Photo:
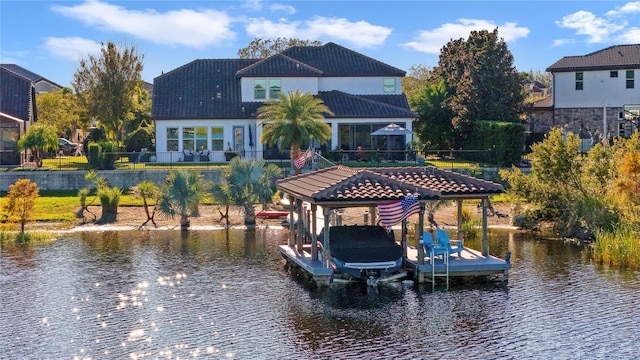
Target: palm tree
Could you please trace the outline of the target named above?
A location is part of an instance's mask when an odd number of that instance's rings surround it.
[[[277,101],[269,101],[259,108],[257,117],[261,120],[258,125],[265,124],[261,137],[263,143],[273,146],[280,142],[282,147],[290,149],[290,157],[292,162],[302,154],[301,146],[315,139],[319,144],[324,144],[331,139],[331,127],[324,120],[324,114],[334,116],[333,112],[319,99],[315,98],[310,94],[297,90],[291,92],[287,95],[281,92]],[[296,173],[300,173],[300,169],[295,169]]]
[[[263,159],[243,159],[239,157],[235,157],[231,161],[223,176],[222,182],[214,185],[212,189],[214,200],[216,203],[226,206],[228,216],[228,208],[231,204],[241,206],[245,214],[244,225],[251,225],[255,224],[255,215],[254,204],[259,203],[266,205],[267,202],[271,201],[274,193],[273,184],[281,171],[275,164],[267,164]]]
[[[164,215],[173,218],[176,216],[180,216],[180,225],[182,230],[188,229],[190,225],[190,218],[192,214],[197,213],[200,202],[207,194],[209,185],[200,175],[197,171],[187,170],[174,170],[169,173],[166,179],[157,202],[157,207],[159,212]]]

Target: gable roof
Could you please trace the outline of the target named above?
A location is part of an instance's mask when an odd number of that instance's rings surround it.
[[[15,64],[0,64],[0,67],[13,72],[16,74],[28,79],[34,83],[38,83],[44,81],[59,88],[63,87],[58,84],[49,80],[38,74],[34,73]]]
[[[0,66],[0,111],[24,121],[28,121],[36,118],[35,103],[35,89],[32,81],[9,70]]]
[[[613,46],[582,56],[568,56],[561,59],[547,68],[546,71],[551,72],[562,72],[604,70],[627,69],[636,69],[640,68],[640,44],[631,44],[629,45],[619,45]]]
[[[236,76],[268,77],[266,76],[292,77],[302,77],[307,76],[318,77],[322,75],[322,71],[291,58],[281,54],[277,54],[270,57],[259,61],[237,72]]]
[[[375,205],[382,202],[401,199],[412,194],[417,194],[420,201],[435,200],[445,198],[479,198],[504,192],[502,185],[430,166],[424,167],[372,168],[351,168],[340,165],[282,179],[276,182],[278,189],[310,203],[333,206],[337,207]]]
[[[282,55],[289,57],[314,68],[321,70],[324,76],[329,77],[370,76],[397,76],[401,77],[405,76],[406,72],[336,44],[331,42],[321,46],[299,46],[291,47],[281,52]]]

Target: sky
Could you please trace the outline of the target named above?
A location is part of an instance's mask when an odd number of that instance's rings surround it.
[[[405,71],[416,65],[436,67],[441,48],[452,40],[467,39],[472,30],[497,30],[514,57],[514,65],[518,71],[542,71],[565,56],[583,55],[614,45],[640,43],[640,1],[596,1],[526,0],[496,1],[370,0],[334,1],[328,0],[268,1],[264,0],[222,1],[132,0],[128,1],[96,0],[76,1],[0,0],[0,63],[17,64],[62,86],[70,87],[81,60],[99,53],[101,43],[113,42],[120,46],[134,47],[144,56],[142,78],[151,84],[154,78],[197,59],[236,58],[238,50],[248,45],[253,39],[285,37],[333,42]]]

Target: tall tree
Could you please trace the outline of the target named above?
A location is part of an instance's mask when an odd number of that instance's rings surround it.
[[[308,93],[297,90],[287,94],[280,92],[278,100],[265,102],[258,110],[259,125],[263,125],[263,131],[261,137],[262,142],[273,146],[279,143],[285,148],[290,148],[290,157],[292,162],[301,155],[301,146],[315,140],[320,144],[326,144],[331,138],[331,128],[324,120],[324,115],[334,115],[332,111],[319,99]],[[300,173],[300,169],[295,168],[296,173]]]
[[[484,30],[471,32],[467,40],[461,39],[451,41],[442,48],[438,65],[434,70],[437,77],[443,79],[450,95],[446,105],[455,113],[452,122],[455,130],[461,134],[462,138],[472,130],[474,120],[489,120],[513,122],[518,122],[523,109],[523,99],[521,77],[513,65],[514,59],[503,39],[498,39],[498,28],[491,32]]]
[[[260,58],[265,58],[274,55],[291,47],[296,46],[320,46],[324,44],[320,41],[316,40],[303,40],[295,38],[281,38],[279,37],[275,39],[269,38],[256,38],[250,42],[248,46],[239,50],[237,54],[241,58],[245,59]]]
[[[77,128],[85,128],[88,124],[88,120],[80,116],[80,112],[76,96],[70,88],[64,87],[62,89],[37,95],[36,101],[38,112],[38,122],[55,127],[59,137],[71,137],[70,129]]]
[[[428,66],[421,64],[413,65],[409,68],[406,76],[402,78],[402,91],[407,97],[410,104],[420,96],[425,87],[429,85],[432,82],[433,72]]]
[[[453,130],[451,120],[453,113],[445,104],[449,96],[444,85],[444,80],[441,79],[438,83],[431,84],[423,88],[421,92],[411,101],[412,108],[419,114],[419,118],[413,124],[414,133],[418,136],[419,140],[423,143],[426,149],[434,150],[449,149],[453,148],[454,143]]]
[[[103,43],[99,56],[89,55],[87,59],[82,59],[78,68],[74,74],[73,86],[81,105],[86,109],[89,115],[95,117],[106,130],[109,140],[121,142],[123,135],[125,122],[133,118],[133,113],[136,108],[136,97],[138,89],[142,87],[141,73],[143,69],[143,63],[144,55],[139,54],[135,46],[127,48],[121,48],[112,42]]]

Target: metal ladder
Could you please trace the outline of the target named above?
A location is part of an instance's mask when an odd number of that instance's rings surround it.
[[[443,259],[444,267],[444,272],[440,273],[436,273],[435,258],[434,251],[432,247],[431,251],[431,255],[432,277],[432,289],[435,289],[435,281],[436,277],[446,277],[447,291],[449,288],[449,257],[450,255],[448,249],[445,248],[445,252],[441,255]]]

